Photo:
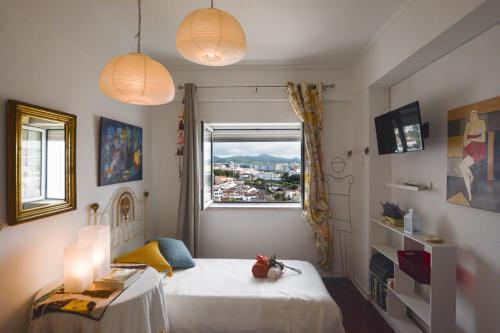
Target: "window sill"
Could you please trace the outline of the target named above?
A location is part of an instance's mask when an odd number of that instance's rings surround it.
[[[246,204],[232,203],[214,203],[206,208],[209,209],[265,209],[289,209],[298,210],[302,209],[301,203],[250,203]]]

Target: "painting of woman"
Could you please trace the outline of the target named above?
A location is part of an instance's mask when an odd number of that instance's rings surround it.
[[[477,110],[471,110],[465,128],[463,138],[463,159],[460,163],[459,166],[467,191],[469,202],[472,202],[472,195],[471,186],[474,180],[474,175],[471,169],[472,166],[476,165],[486,158],[486,125],[484,120],[480,119]]]
[[[448,139],[447,166],[447,202],[458,205],[492,211],[500,213],[500,96],[448,110]]]

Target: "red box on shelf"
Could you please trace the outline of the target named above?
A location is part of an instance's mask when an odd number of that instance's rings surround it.
[[[398,251],[398,256],[399,266],[401,270],[410,276],[418,282],[422,284],[430,284],[431,276],[431,254],[425,251],[421,250],[406,250],[404,251]]]

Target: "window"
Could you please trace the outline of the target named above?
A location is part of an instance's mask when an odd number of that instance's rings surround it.
[[[212,203],[237,203],[244,204],[248,203],[261,204],[277,203],[284,204],[297,204],[302,202],[302,179],[303,162],[302,128],[300,124],[203,124],[203,167],[204,173],[203,190],[204,204],[205,208]]]

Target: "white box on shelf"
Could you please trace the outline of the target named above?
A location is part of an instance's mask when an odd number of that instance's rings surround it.
[[[404,231],[406,234],[413,235],[419,234],[422,232],[422,228],[421,221],[415,211],[414,208],[410,208],[407,213],[404,217]]]

